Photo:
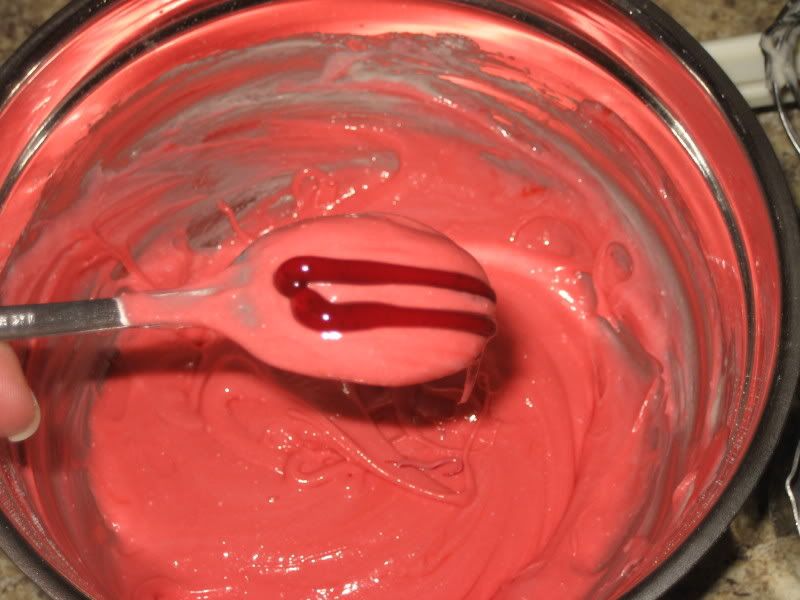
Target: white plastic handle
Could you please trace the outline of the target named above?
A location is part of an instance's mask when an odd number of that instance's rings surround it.
[[[774,103],[766,82],[764,58],[759,45],[761,34],[756,33],[741,36],[708,41],[703,44],[705,48],[724,70],[740,91],[752,108],[771,107]]]

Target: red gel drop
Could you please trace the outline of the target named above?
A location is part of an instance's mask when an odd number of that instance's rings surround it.
[[[286,261],[276,270],[274,284],[279,292],[290,299],[294,317],[304,326],[321,331],[352,331],[386,327],[409,327],[459,330],[491,338],[495,331],[495,322],[484,314],[461,311],[404,307],[375,302],[332,303],[307,286],[312,283],[336,283],[360,285],[380,285],[393,284],[416,285],[447,289],[476,295],[495,301],[496,295],[490,286],[481,279],[460,273],[370,261],[338,259],[308,256],[299,256]]]

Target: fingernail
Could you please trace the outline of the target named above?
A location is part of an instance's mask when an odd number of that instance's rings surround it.
[[[31,437],[37,430],[40,424],[41,418],[41,413],[38,401],[33,393],[32,395],[34,406],[34,416],[30,424],[22,431],[14,435],[8,437],[8,440],[13,443],[23,441]]]

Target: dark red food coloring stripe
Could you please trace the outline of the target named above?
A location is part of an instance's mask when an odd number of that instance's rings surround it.
[[[289,259],[278,268],[274,277],[274,284],[279,292],[290,299],[294,317],[304,326],[321,331],[352,331],[386,327],[419,327],[457,330],[491,338],[495,331],[495,322],[486,315],[463,311],[405,307],[373,302],[332,303],[307,286],[312,283],[335,283],[359,285],[378,285],[397,284],[426,286],[468,293],[496,301],[496,294],[484,280],[461,273],[413,267],[372,261],[334,259],[321,257],[302,256]]]

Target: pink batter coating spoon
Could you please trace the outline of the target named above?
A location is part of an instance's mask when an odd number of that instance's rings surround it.
[[[138,327],[206,327],[228,336],[262,361],[279,368],[316,377],[346,380],[375,385],[400,386],[432,380],[460,371],[474,362],[494,332],[495,295],[480,264],[468,253],[443,235],[417,222],[392,215],[366,214],[312,219],[272,231],[254,242],[225,270],[213,278],[177,290],[143,293],[126,293],[114,298],[70,302],[0,307],[0,339],[14,339]]]

